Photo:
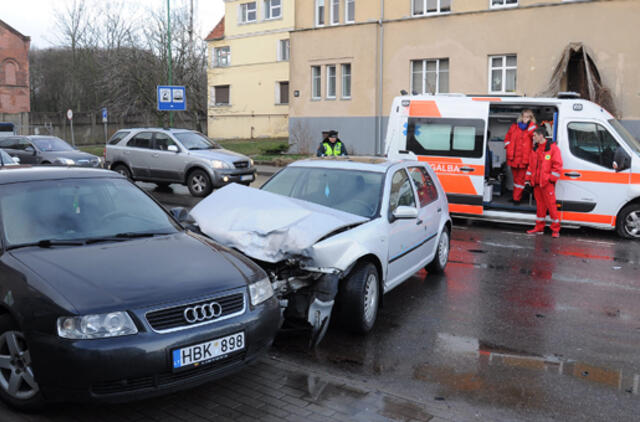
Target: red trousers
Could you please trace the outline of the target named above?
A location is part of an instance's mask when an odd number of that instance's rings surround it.
[[[513,201],[520,201],[522,197],[526,175],[527,168],[519,168],[511,167],[513,178],[513,183],[514,187],[513,190]]]
[[[553,232],[560,232],[560,221],[556,203],[555,186],[550,183],[543,187],[537,186],[534,187],[534,196],[537,205],[536,216],[536,229],[543,229],[545,226],[545,218],[548,211],[551,220],[551,224],[550,227]]]

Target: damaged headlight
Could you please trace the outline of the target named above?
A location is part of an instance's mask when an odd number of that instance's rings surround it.
[[[252,306],[256,306],[265,301],[273,296],[273,289],[269,278],[265,278],[249,285],[250,298]]]

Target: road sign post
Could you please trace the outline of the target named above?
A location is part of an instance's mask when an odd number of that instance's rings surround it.
[[[73,113],[71,109],[68,109],[67,112],[67,117],[70,122],[71,136],[72,141],[72,145],[75,149],[75,142],[73,124]]]
[[[107,139],[107,134],[108,130],[107,129],[108,119],[107,108],[105,107],[103,108],[102,109],[102,121],[104,125],[104,129],[105,143],[106,145]]]

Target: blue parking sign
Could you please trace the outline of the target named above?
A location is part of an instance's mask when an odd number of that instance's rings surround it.
[[[186,111],[186,91],[184,86],[157,86],[157,109],[160,111]]]

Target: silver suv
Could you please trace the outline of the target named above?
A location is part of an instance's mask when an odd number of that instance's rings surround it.
[[[251,159],[241,154],[226,150],[210,139],[197,131],[182,129],[140,128],[136,129],[124,129],[115,133],[106,144],[106,167],[133,180],[154,182],[160,186],[172,183],[186,184],[193,196],[200,197],[208,195],[214,187],[219,187],[234,182],[249,185],[255,178],[255,168]]]

